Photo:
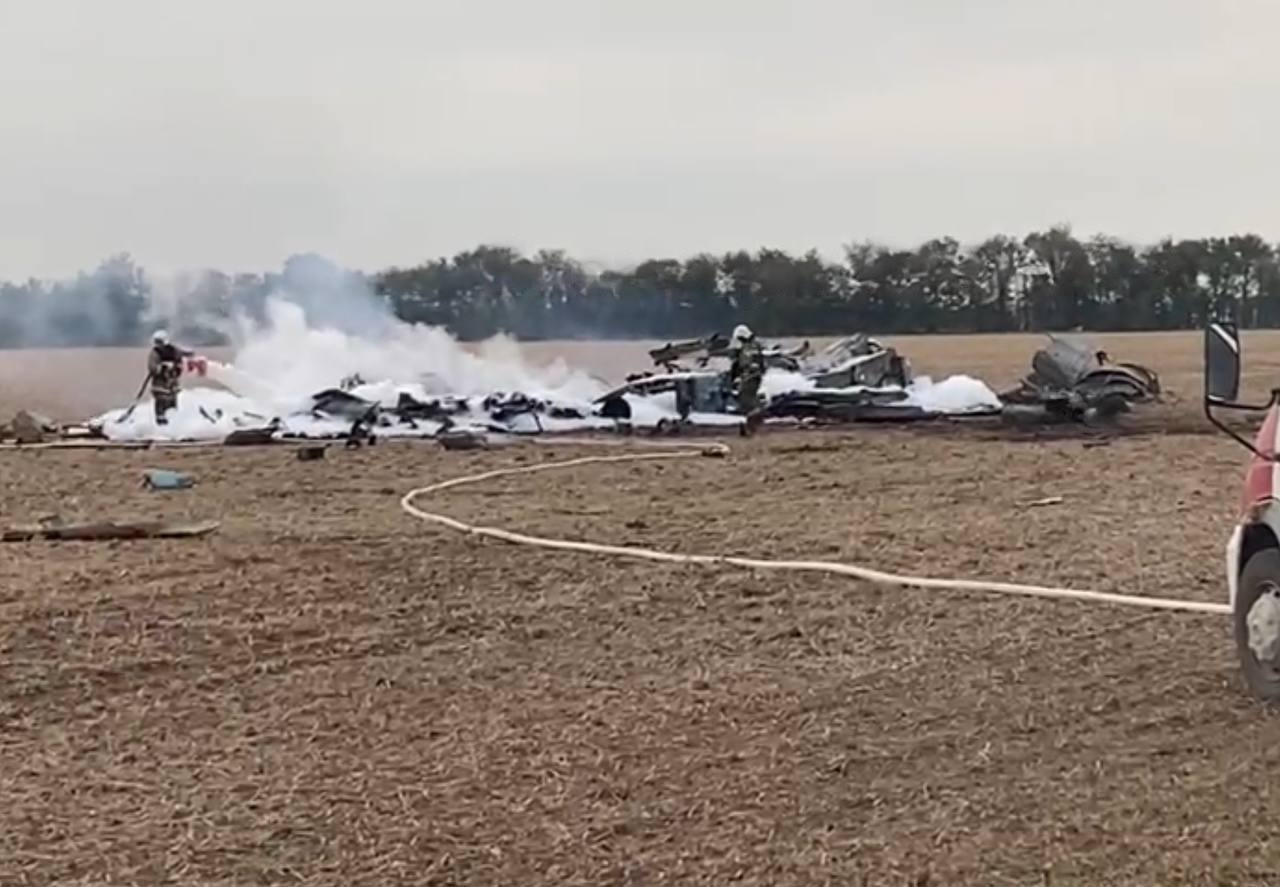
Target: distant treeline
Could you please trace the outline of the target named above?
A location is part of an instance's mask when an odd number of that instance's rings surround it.
[[[372,274],[341,271],[317,256],[293,256],[279,273],[237,275],[208,270],[160,288],[125,254],[71,280],[0,284],[0,347],[131,344],[145,341],[149,328],[163,323],[185,341],[212,345],[226,335],[226,319],[238,314],[261,318],[267,297],[280,292],[330,321],[341,320],[356,295],[368,311],[381,302],[402,320],[444,326],[463,339],[480,339],[502,331],[523,338],[672,338],[701,335],[744,322],[765,336],[838,334],[854,331],[909,333],[1088,330],[1168,330],[1200,327],[1209,317],[1234,317],[1247,327],[1280,327],[1280,250],[1255,234],[1163,242],[1140,248],[1104,235],[1081,241],[1063,226],[1019,238],[999,236],[969,247],[951,238],[933,239],[913,249],[896,249],[868,242],[847,246],[842,262],[828,262],[812,251],[798,256],[774,249],[645,261],[630,270],[592,270],[558,250],[527,256],[506,247],[482,246],[455,256]]]

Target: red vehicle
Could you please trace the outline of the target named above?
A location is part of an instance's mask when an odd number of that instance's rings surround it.
[[[1270,702],[1280,702],[1280,454],[1280,389],[1273,390],[1267,403],[1252,405],[1238,402],[1241,370],[1240,334],[1234,323],[1212,323],[1205,332],[1205,413],[1213,424],[1249,449],[1253,454],[1245,477],[1238,520],[1227,546],[1227,579],[1238,658],[1248,687],[1257,698]],[[1264,414],[1264,421],[1252,442],[1221,421],[1214,413],[1215,408]]]

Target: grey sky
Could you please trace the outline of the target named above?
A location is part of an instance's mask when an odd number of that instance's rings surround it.
[[[904,244],[947,233],[969,240],[1061,222],[1138,239],[1251,230],[1280,239],[1280,178],[1277,167],[1280,4],[1270,0],[876,0],[471,0],[220,0],[0,0],[0,277],[65,274],[122,249],[156,270],[272,268],[291,252],[313,250],[365,269],[412,262],[486,242],[565,248],[578,257],[605,262],[765,245],[836,253],[844,241],[869,238]]]

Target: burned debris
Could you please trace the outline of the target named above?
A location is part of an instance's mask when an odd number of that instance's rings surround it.
[[[442,397],[419,400],[401,390],[394,406],[359,397],[364,380],[355,375],[344,378],[339,386],[314,394],[310,406],[313,415],[352,423],[352,430],[418,426],[429,421],[436,436],[465,424],[506,433],[541,433],[548,430],[547,419],[574,422],[606,421],[615,430],[629,430],[634,419],[633,399],[651,399],[657,411],[667,414],[660,421],[664,427],[710,421],[713,416],[725,417],[718,425],[741,413],[730,372],[723,363],[732,357],[730,338],[717,334],[701,338],[671,342],[648,352],[654,369],[628,375],[624,383],[598,396],[589,404],[562,403],[519,392],[498,391],[481,398]],[[816,353],[808,341],[792,348],[769,343],[759,348],[767,371],[794,375],[795,391],[770,398],[762,413],[766,418],[805,421],[855,421],[861,419],[920,419],[932,415],[906,402],[912,378],[910,364],[893,349],[861,333],[836,341]]]
[[[815,354],[809,341],[791,349],[769,344],[761,348],[767,368],[796,374],[796,390],[771,397],[764,414],[773,419],[852,421],[876,418],[921,419],[931,414],[903,403],[913,378],[910,363],[893,349],[862,333],[835,341]],[[704,338],[667,344],[648,353],[659,370],[630,374],[625,383],[601,396],[595,403],[614,412],[619,412],[618,402],[629,395],[648,397],[663,394],[674,395],[676,413],[683,422],[693,414],[739,413],[728,371],[709,367],[713,359],[729,357],[728,339],[718,334]],[[695,370],[679,362],[683,358],[692,358]]]
[[[56,541],[84,541],[197,538],[209,535],[219,529],[221,522],[214,520],[180,521],[117,521],[105,520],[82,523],[70,523],[60,516],[54,515],[30,525],[19,525],[0,528],[0,542],[11,543],[39,540]]]
[[[20,444],[42,443],[48,439],[59,437],[62,430],[58,423],[44,416],[26,411],[19,411],[9,425],[9,430],[16,442]]]
[[[908,395],[904,390],[863,388],[850,390],[817,389],[784,393],[771,399],[766,411],[768,417],[788,418],[825,423],[865,422],[904,422],[935,418],[940,415],[907,402]]]
[[[1148,368],[1135,363],[1113,363],[1109,355],[1085,340],[1074,341],[1050,334],[1049,344],[1033,354],[1031,371],[1016,388],[1000,395],[1004,417],[1013,424],[1077,422],[1105,422],[1130,411],[1134,405],[1150,403],[1159,399],[1161,391],[1158,375]]]
[[[998,397],[978,379],[956,375],[938,383],[914,376],[911,364],[898,350],[864,334],[849,335],[815,350],[808,341],[793,347],[740,338],[742,328],[734,331],[736,345],[722,335],[669,343],[648,352],[653,366],[589,400],[573,393],[562,396],[508,389],[473,395],[445,395],[444,379],[399,385],[389,380],[370,382],[355,373],[300,400],[294,408],[274,414],[233,391],[188,405],[182,434],[153,435],[145,415],[126,430],[117,411],[84,425],[65,428],[34,414],[20,413],[0,436],[21,446],[77,437],[99,437],[124,444],[151,441],[198,441],[238,445],[317,440],[345,441],[351,447],[370,446],[387,437],[434,438],[455,449],[474,445],[471,434],[517,435],[577,431],[687,433],[694,429],[752,428],[753,423],[804,425],[994,418],[1019,426],[1100,422],[1161,397],[1157,374],[1139,364],[1115,362],[1088,342],[1054,336],[1031,357],[1031,371],[1014,389]],[[739,402],[744,354],[758,370],[745,407]]]
[[[650,357],[655,365],[670,373],[684,372],[685,368],[678,362],[685,357],[694,357],[697,366],[704,367],[714,358],[729,358],[731,354],[731,340],[719,332],[703,338],[670,343],[649,351]],[[807,341],[791,349],[785,349],[778,345],[766,346],[762,350],[766,368],[798,372],[801,367],[801,361],[811,353],[811,346]]]
[[[881,387],[892,385],[904,387],[911,382],[910,364],[895,351],[863,333],[836,340],[815,354],[809,341],[790,349],[774,344],[761,347],[767,368],[800,374],[820,388],[845,388],[858,386]],[[706,368],[713,359],[730,357],[729,338],[716,334],[709,337],[667,344],[649,352],[654,365],[662,369],[662,373],[642,373],[627,377],[629,382],[660,375],[673,376],[688,376],[692,371],[679,360],[692,357],[699,370]]]
[[[451,396],[420,399],[405,391],[399,391],[394,406],[363,398],[344,387],[322,390],[310,398],[309,413],[317,419],[330,419],[351,424],[346,432],[326,432],[324,436],[373,444],[381,430],[396,429],[431,432],[428,436],[438,436],[454,429],[459,421],[479,421],[491,431],[512,433],[514,421],[523,416],[530,417],[534,433],[545,431],[543,418],[577,420],[587,419],[589,412],[579,407],[530,396],[521,392],[496,392],[482,398],[470,398]],[[280,435],[287,439],[309,437],[304,433],[293,433],[286,430]]]
[[[819,388],[851,388],[858,387],[881,388],[892,387],[905,388],[913,381],[910,363],[893,349],[864,334],[858,334],[834,342],[803,365],[800,371]]]
[[[631,419],[631,411],[625,400],[626,396],[653,397],[661,395],[674,395],[676,412],[682,420],[687,420],[692,413],[724,413],[732,411],[731,395],[727,372],[703,370],[699,371],[675,371],[660,373],[648,372],[630,375],[625,383],[598,397],[595,404],[600,415],[618,419]]]

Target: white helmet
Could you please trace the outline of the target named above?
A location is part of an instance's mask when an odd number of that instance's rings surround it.
[[[748,326],[739,324],[733,331],[731,338],[731,342],[734,347],[738,347],[755,336]]]
[[[153,335],[152,340],[154,345],[163,345],[168,344],[169,340],[168,333],[164,330],[157,330]]]

